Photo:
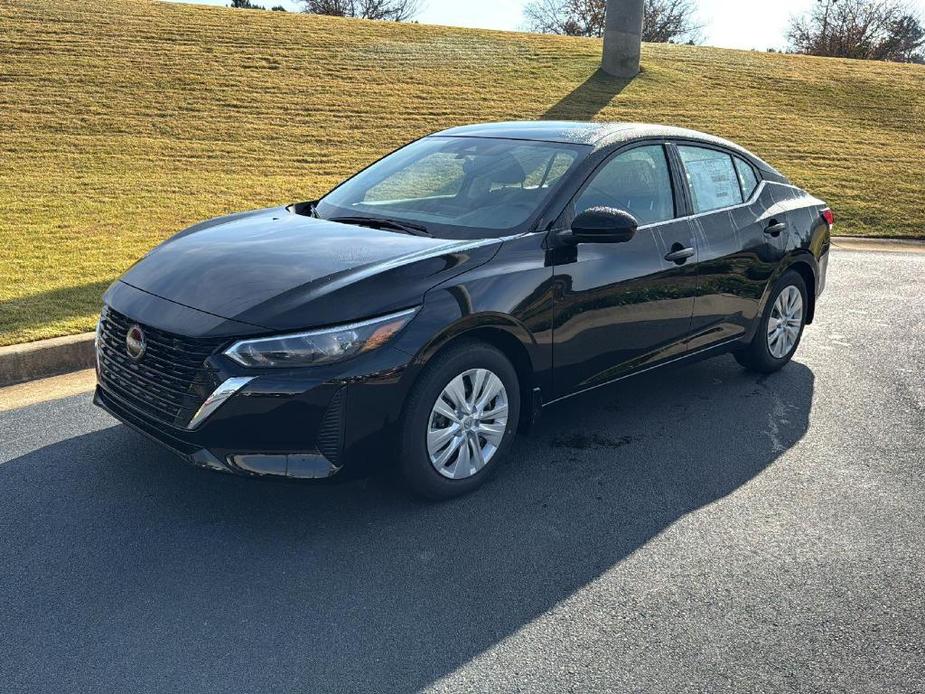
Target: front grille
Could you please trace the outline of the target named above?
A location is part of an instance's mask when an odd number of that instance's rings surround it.
[[[225,340],[183,337],[139,323],[105,306],[101,317],[98,347],[101,384],[119,399],[139,412],[158,421],[174,426],[184,427],[211,390],[210,372],[204,365],[205,359],[219,348]],[[146,349],[140,359],[134,360],[128,354],[126,347],[126,336],[132,325],[139,325],[145,335]]]

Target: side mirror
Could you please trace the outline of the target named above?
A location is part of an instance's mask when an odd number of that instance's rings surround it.
[[[565,238],[572,243],[619,243],[631,240],[635,234],[638,227],[638,222],[634,216],[623,210],[607,207],[592,207],[577,215],[572,223],[570,232]]]

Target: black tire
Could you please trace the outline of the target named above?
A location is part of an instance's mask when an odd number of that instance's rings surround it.
[[[807,291],[803,277],[795,271],[790,270],[780,277],[770,292],[768,301],[753,338],[749,344],[734,353],[736,359],[744,368],[760,373],[772,373],[780,369],[790,361],[799,346],[805,326],[808,307]],[[802,315],[798,334],[794,343],[787,353],[780,357],[775,357],[770,351],[768,336],[768,326],[776,300],[790,286],[796,287],[802,299]]]
[[[434,500],[448,499],[474,491],[489,479],[507,454],[515,434],[520,412],[520,392],[516,370],[502,352],[489,344],[473,340],[456,343],[434,357],[421,374],[414,386],[405,408],[399,442],[399,467],[407,484],[417,495]],[[432,464],[427,448],[427,435],[432,408],[448,383],[468,370],[477,368],[487,369],[494,373],[503,383],[508,398],[508,419],[500,444],[482,469],[465,479],[451,479],[440,474]]]

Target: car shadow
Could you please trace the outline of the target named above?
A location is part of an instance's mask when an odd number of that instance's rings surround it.
[[[413,501],[397,486],[372,479],[324,487],[228,477],[187,467],[125,427],[114,426],[51,445],[0,465],[0,621],[3,627],[5,681],[32,686],[66,683],[69,690],[261,691],[298,688],[303,691],[410,691],[426,687],[543,615],[683,517],[745,486],[805,435],[813,393],[813,371],[797,362],[769,378],[745,373],[728,357],[677,370],[653,373],[548,407],[534,434],[517,440],[510,461],[482,491],[441,505]]]
[[[618,78],[610,75],[599,68],[580,85],[547,110],[540,118],[544,120],[575,120],[584,121],[591,120],[631,83],[634,78],[626,79]]]

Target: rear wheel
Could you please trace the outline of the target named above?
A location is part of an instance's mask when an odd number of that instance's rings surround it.
[[[444,499],[467,493],[482,485],[493,473],[509,447],[519,419],[520,392],[516,371],[502,352],[487,344],[468,340],[453,346],[432,361],[421,375],[410,396],[403,421],[400,449],[400,466],[404,477],[412,489],[420,495],[434,499]]]
[[[790,361],[798,346],[804,329],[808,306],[805,282],[800,274],[792,270],[787,272],[775,283],[770,299],[751,343],[734,354],[737,361],[748,369],[762,373],[770,373],[778,370]]]

